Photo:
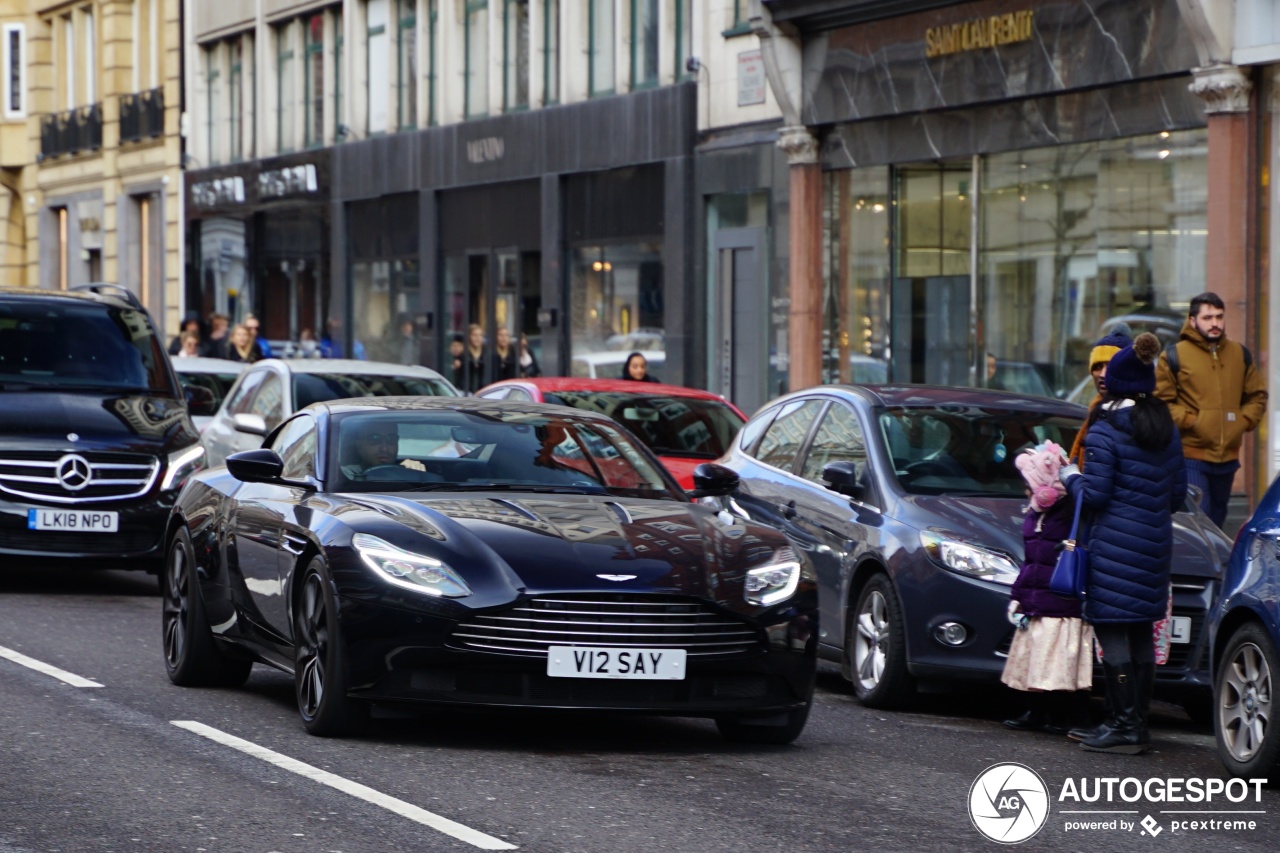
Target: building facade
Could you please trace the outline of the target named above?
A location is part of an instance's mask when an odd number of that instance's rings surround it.
[[[160,323],[175,327],[182,309],[180,217],[181,211],[181,10],[179,0],[104,0],[56,3],[35,1],[0,3],[4,104],[0,126],[0,284],[62,289],[93,282],[115,282],[135,292]]]
[[[1267,277],[1262,271],[1265,173],[1257,164],[1271,144],[1260,138],[1259,74],[1232,57],[1237,4],[1228,0],[1056,0],[1034,3],[1005,0],[890,2],[886,0],[753,0],[752,15],[784,114],[779,143],[788,150],[791,194],[790,216],[791,386],[872,379],[1002,387],[1064,397],[1087,389],[1087,352],[1096,339],[1118,321],[1175,341],[1194,294],[1213,289],[1228,302],[1229,335],[1249,345],[1262,365],[1268,364]],[[1254,450],[1248,447],[1241,488],[1257,489],[1273,471],[1251,464]]]
[[[309,330],[333,352],[436,366],[470,390],[499,376],[494,342],[525,337],[545,372],[616,376],[630,350],[650,351],[655,373],[667,380],[686,382],[696,361],[689,348],[702,334],[690,319],[704,315],[691,261],[693,159],[698,101],[690,64],[695,36],[692,0],[349,0],[341,3],[233,0],[216,4],[192,3],[187,69],[193,115],[187,190],[187,306],[195,312],[258,313],[268,338],[288,349]],[[450,345],[469,339],[474,326],[485,342],[484,367],[454,374]]]

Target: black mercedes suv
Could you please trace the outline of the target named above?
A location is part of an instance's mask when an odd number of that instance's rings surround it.
[[[164,527],[176,496],[185,479],[203,465],[204,451],[188,414],[185,397],[163,345],[147,313],[129,291],[110,285],[92,285],[69,291],[0,289],[0,553],[27,557],[69,559],[106,567],[160,570]]]

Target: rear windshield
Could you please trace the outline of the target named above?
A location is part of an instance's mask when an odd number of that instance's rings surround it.
[[[443,379],[414,376],[380,375],[351,373],[295,373],[293,381],[294,410],[301,409],[313,403],[356,397],[414,396],[458,396],[457,391]]]
[[[659,456],[699,459],[715,459],[724,454],[744,422],[733,409],[721,401],[662,395],[633,394],[622,392],[588,392],[560,391],[545,394],[543,401],[606,414],[629,429]]]
[[[123,307],[68,300],[0,300],[0,382],[6,390],[37,388],[142,392],[177,397],[167,358],[145,312]]]

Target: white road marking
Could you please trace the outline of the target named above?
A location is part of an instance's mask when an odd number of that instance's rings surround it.
[[[8,659],[14,662],[55,678],[75,687],[103,687],[104,685],[63,670],[4,647],[0,647],[0,657]]]
[[[170,721],[176,726],[270,763],[282,769],[310,779],[434,829],[484,850],[516,850],[516,846],[396,798],[299,761],[266,748],[195,721]]]

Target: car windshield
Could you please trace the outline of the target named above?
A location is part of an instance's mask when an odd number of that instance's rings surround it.
[[[119,391],[178,396],[166,357],[145,311],[79,300],[0,299],[0,383],[8,390],[31,388]]]
[[[925,495],[953,494],[958,495],[1024,496],[1026,486],[1014,463],[1017,452],[1050,439],[1064,448],[1070,448],[1081,423],[1079,419],[1041,413],[958,405],[944,405],[933,407],[892,407],[879,410],[878,419],[885,446],[892,460],[896,478],[907,493]]]
[[[442,410],[351,413],[335,417],[329,444],[332,491],[498,491],[594,494],[679,500],[687,499],[629,437],[608,422],[526,412],[467,412]]]
[[[404,375],[385,375],[350,373],[295,373],[293,379],[294,409],[298,410],[316,402],[358,397],[414,396],[457,396],[457,392],[443,379]]]
[[[184,386],[193,386],[208,390],[212,396],[189,402],[190,414],[194,416],[213,416],[219,408],[227,392],[239,377],[239,373],[231,372],[225,373],[189,372],[178,369],[179,382]]]
[[[629,429],[659,456],[714,459],[724,454],[744,422],[731,407],[720,401],[664,395],[650,395],[616,392],[560,391],[545,394],[543,401],[606,414]]]

